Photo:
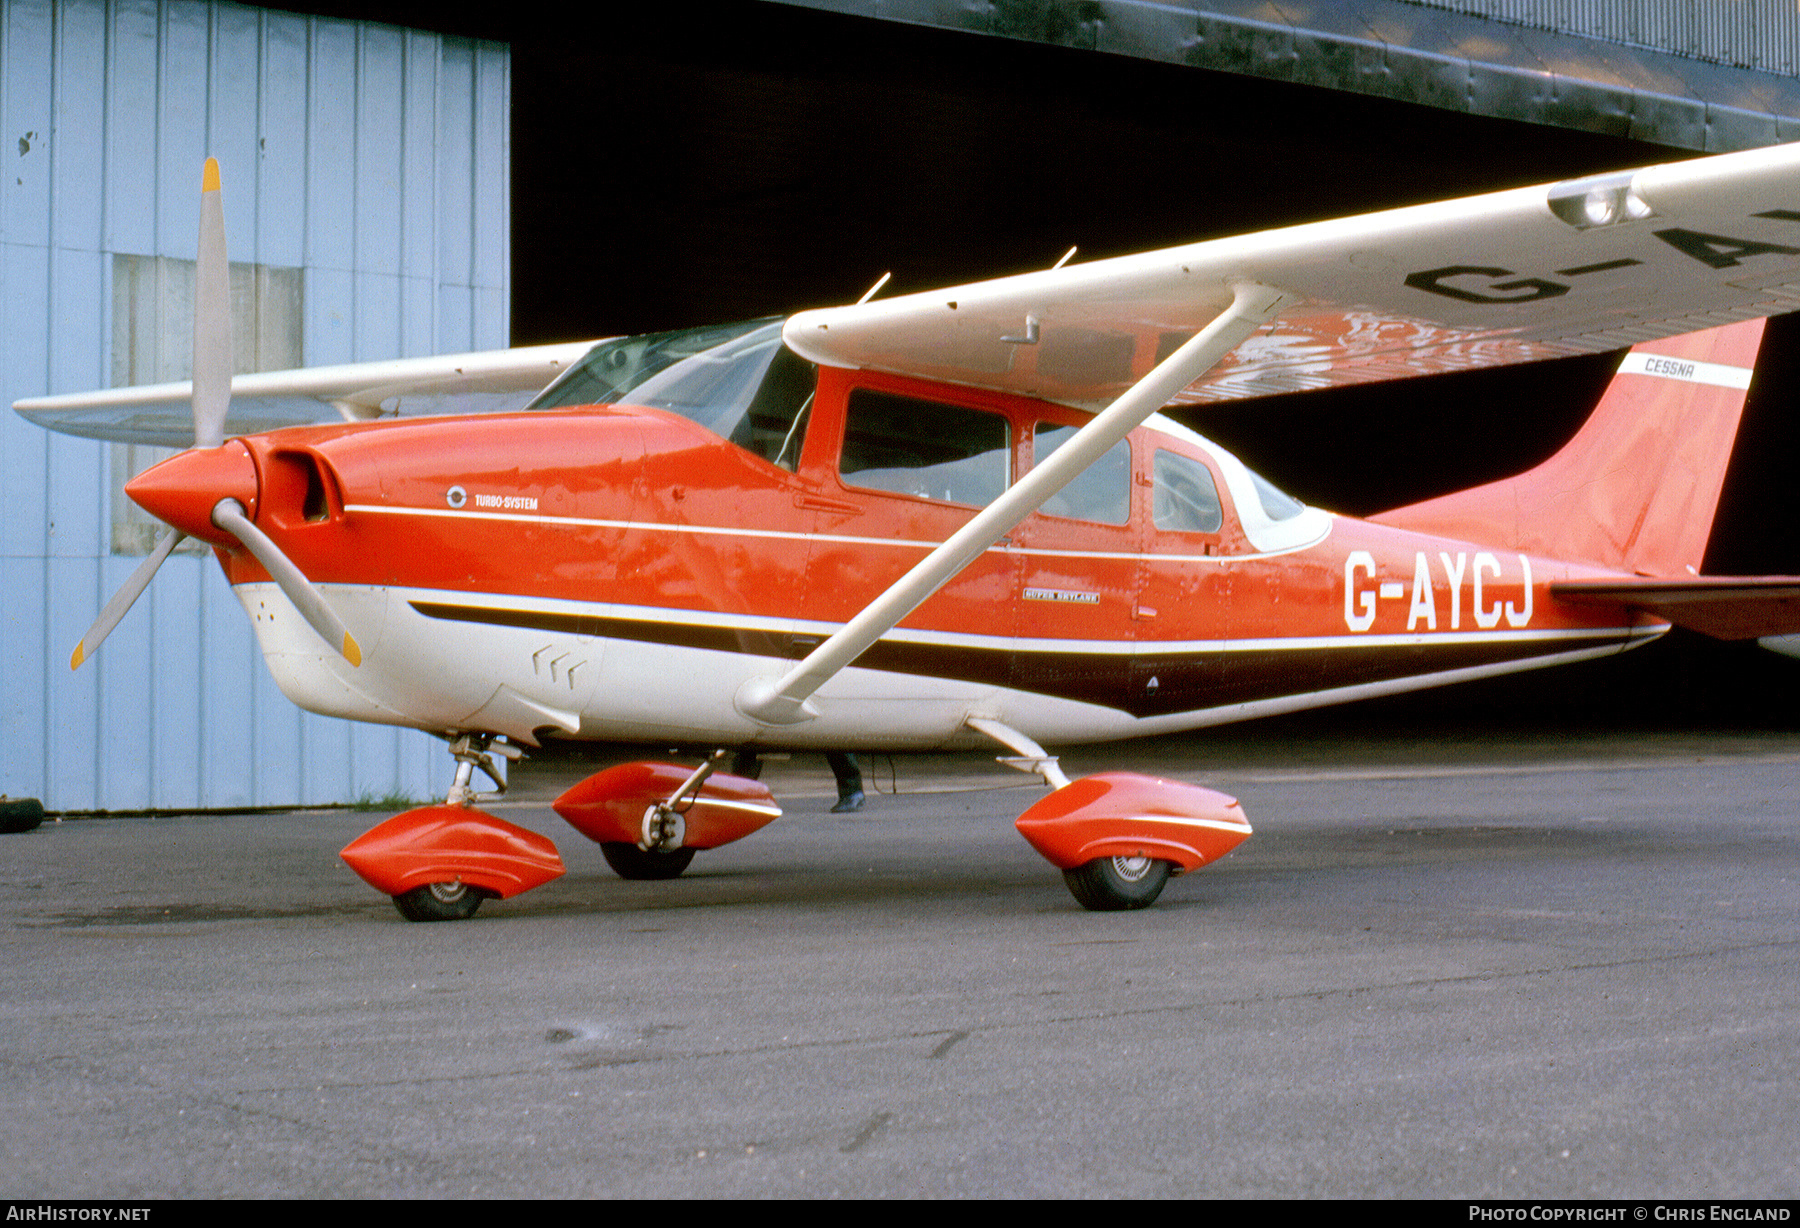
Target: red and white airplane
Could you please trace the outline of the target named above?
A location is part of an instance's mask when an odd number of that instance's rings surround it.
[[[1648,642],[1677,623],[1732,638],[1800,631],[1800,578],[1697,576],[1765,317],[1800,307],[1800,145],[1691,161],[1314,224],[770,320],[568,346],[232,377],[217,167],[205,175],[194,382],[21,401],[26,416],[77,435],[194,446],[131,482],[129,494],[171,529],[74,651],[73,666],[92,653],[183,534],[212,544],[284,693],[311,712],[426,729],[448,738],[459,769],[447,803],[398,815],[349,846],[343,856],[411,919],[454,919],[562,873],[553,843],[474,808],[473,771],[543,735],[754,749],[920,749],[997,742],[1052,788],[1018,823],[1088,908],[1143,907],[1173,874],[1216,860],[1251,832],[1236,801],[1198,786],[1115,772],[1069,782],[1042,746],[1174,731],[1594,657]],[[1590,422],[1556,457],[1520,476],[1360,520],[1299,505],[1219,447],[1158,413],[1163,407],[1510,363],[1634,345]],[[715,771],[717,754],[695,769],[647,762],[609,769],[570,790],[556,806],[627,877],[674,877],[695,854],[756,830],[781,812],[757,782]],[[440,414],[445,397],[537,392],[528,408],[473,415]]]

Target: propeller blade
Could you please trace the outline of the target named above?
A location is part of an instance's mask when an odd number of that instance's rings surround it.
[[[120,621],[149,584],[153,576],[172,550],[186,535],[171,527],[165,529],[152,553],[145,558],[110,600],[73,650],[69,667],[74,670],[90,657]]]
[[[219,170],[216,159],[208,158],[204,166],[194,302],[194,326],[192,404],[196,447],[215,447],[223,442],[225,422],[230,403],[233,350],[228,263]]]
[[[220,501],[213,510],[212,521],[218,527],[236,536],[251,552],[315,631],[354,666],[361,666],[361,649],[344,624],[326,602],[317,588],[285,555],[275,543],[249,520],[242,505],[237,500],[228,498]]]
[[[204,165],[196,268],[192,398],[195,447],[211,448],[221,445],[230,401],[233,352],[229,275],[219,169],[216,159],[208,157]],[[71,653],[70,666],[73,671],[95,652],[136,601],[172,550],[186,535],[170,526],[163,532],[156,546],[113,596]],[[361,661],[353,640],[344,632],[345,655],[355,664]],[[313,598],[323,609],[323,603],[309,586]],[[281,587],[295,597],[285,582]]]

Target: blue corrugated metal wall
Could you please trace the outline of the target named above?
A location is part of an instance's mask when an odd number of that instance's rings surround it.
[[[232,260],[303,268],[306,365],[505,347],[509,340],[508,53],[505,47],[374,25],[182,0],[0,0],[0,407],[22,397],[103,387],[109,380],[112,253],[194,258],[200,163],[209,152],[221,161]],[[0,793],[41,797],[52,810],[320,804],[397,791],[419,797],[443,791],[451,764],[440,743],[420,733],[311,717],[287,703],[263,667],[246,620],[211,558],[175,556],[93,661],[71,674],[68,650],[138,560],[110,555],[106,445],[43,433],[7,410],[0,412]]]

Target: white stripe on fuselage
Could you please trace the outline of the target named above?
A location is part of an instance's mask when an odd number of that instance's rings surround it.
[[[425,517],[452,520],[483,520],[518,523],[540,527],[597,528],[757,539],[771,539],[901,548],[929,551],[943,544],[939,541],[745,528],[736,526],[680,524],[662,522],[551,516],[513,512],[461,510],[375,505],[345,505],[346,514]],[[1316,541],[1272,551],[1205,555],[1055,549],[999,544],[988,548],[987,553],[1059,558],[1221,564],[1259,560],[1290,554],[1317,545]]]

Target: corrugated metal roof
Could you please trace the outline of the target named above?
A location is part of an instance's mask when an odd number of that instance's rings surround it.
[[[1413,3],[1519,25],[1628,45],[1728,66],[1790,76],[1800,76],[1800,7],[1791,0],[1508,0],[1408,0]]]
[[[1691,149],[1722,152],[1800,139],[1800,79],[1793,76],[1796,13],[1773,0],[1687,0],[1642,4],[1608,0],[1468,0],[1464,3],[1399,0],[1015,0],[778,0],[802,7],[1070,47],[1368,94],[1466,113],[1574,128]],[[1587,31],[1629,31],[1619,39]]]

